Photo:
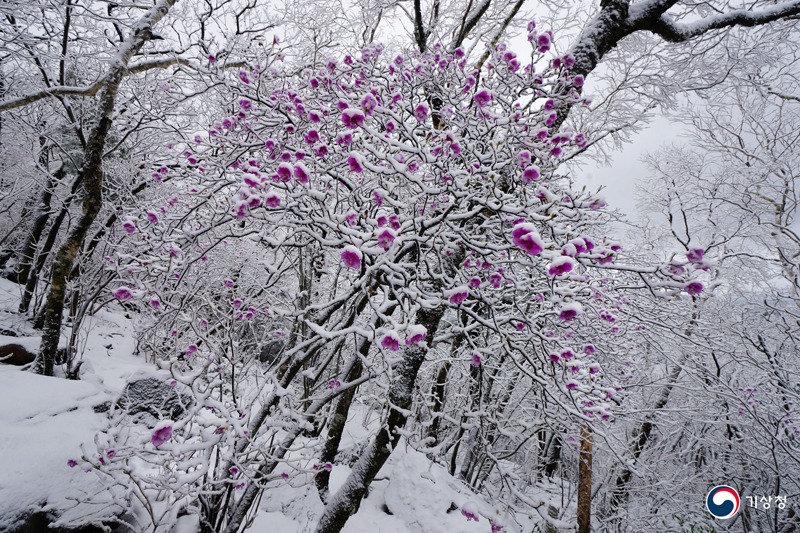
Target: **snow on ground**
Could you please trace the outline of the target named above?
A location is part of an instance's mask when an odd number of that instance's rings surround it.
[[[85,442],[91,442],[95,433],[100,429],[103,420],[91,407],[108,400],[108,395],[90,383],[35,375],[12,366],[0,365],[0,429],[0,530],[8,530],[19,514],[36,509],[46,502],[60,507],[72,505],[64,500],[64,495],[71,493],[95,478],[67,467],[67,461],[80,454],[80,445]]]
[[[134,355],[135,347],[132,322],[114,307],[103,309],[84,321],[77,359],[84,361],[80,381],[38,376],[12,366],[0,365],[0,531],[8,530],[19,518],[43,508],[46,502],[51,509],[66,510],[75,505],[67,497],[90,490],[98,482],[94,476],[67,465],[68,460],[80,458],[82,444],[91,450],[95,434],[102,428],[105,415],[94,412],[93,407],[116,398],[130,377],[153,369],[143,357]],[[379,474],[358,512],[346,524],[345,533],[490,533],[488,515],[493,515],[492,508],[423,454],[408,447],[402,442]],[[297,533],[312,531],[323,509],[312,479],[307,477],[269,491],[262,498],[259,512],[250,530],[254,532]],[[35,353],[41,337],[16,311],[20,295],[19,286],[0,278],[0,328],[18,336],[2,335],[0,343],[18,343]],[[378,421],[375,413],[363,406],[353,407],[341,445],[343,449],[365,440]],[[331,478],[331,490],[336,491],[345,481],[350,471],[346,466],[334,465]],[[481,515],[478,522],[470,521],[454,506],[477,510]],[[196,521],[187,516],[185,523],[176,529],[188,533],[196,528]],[[66,342],[67,329],[61,341]]]
[[[80,381],[72,381],[61,378],[40,376],[21,371],[19,367],[0,364],[0,517],[0,531],[9,530],[12,524],[25,515],[41,509],[45,503],[57,509],[65,509],[75,505],[65,496],[90,489],[96,478],[66,464],[68,460],[80,457],[82,444],[92,444],[95,435],[103,425],[104,415],[94,412],[93,407],[116,398],[130,375],[143,367],[143,359],[132,355],[133,339],[131,322],[118,314],[104,310],[87,320],[85,328],[88,333],[80,343],[78,360],[85,360]],[[36,354],[41,340],[40,333],[33,329],[28,321],[16,313],[20,295],[20,286],[0,278],[0,328],[7,334],[0,336],[0,344],[18,344]],[[69,329],[60,340],[65,345]]]

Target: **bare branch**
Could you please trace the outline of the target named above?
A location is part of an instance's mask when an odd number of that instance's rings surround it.
[[[800,0],[778,4],[758,11],[742,10],[735,10],[718,16],[706,18],[696,22],[681,24],[677,23],[670,17],[664,14],[650,24],[643,27],[666,40],[672,42],[684,42],[710,31],[735,26],[751,27],[795,16],[800,15]]]

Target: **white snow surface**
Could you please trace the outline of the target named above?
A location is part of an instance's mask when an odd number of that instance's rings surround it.
[[[103,427],[105,414],[94,412],[93,407],[116,398],[128,380],[155,372],[153,366],[142,357],[133,355],[135,347],[132,324],[119,307],[101,310],[84,325],[78,357],[84,361],[80,381],[34,375],[15,366],[0,365],[0,531],[11,530],[25,516],[46,508],[57,514],[77,510],[74,498],[98,488],[97,478],[80,467],[81,450],[93,450],[95,434]],[[343,530],[347,533],[490,533],[489,517],[507,524],[506,532],[518,531],[506,518],[497,516],[494,508],[421,453],[409,447],[402,441],[373,483],[357,514],[350,518]],[[296,533],[312,531],[324,508],[312,480],[300,476],[281,487],[276,487],[265,494],[250,532]],[[38,350],[41,335],[16,313],[20,291],[17,285],[0,278],[0,328],[15,332],[18,336],[3,336],[0,342],[21,344],[32,351]],[[376,415],[362,406],[353,406],[341,445],[342,450],[366,439],[378,422]],[[333,465],[330,490],[335,493],[347,478],[351,470],[342,465]],[[190,533],[197,530],[197,517],[185,516],[173,530],[177,533]],[[468,521],[459,510],[464,504],[479,512],[480,522]],[[70,459],[78,459],[79,465],[71,469],[67,464]],[[524,530],[533,526],[523,515]],[[68,327],[61,342],[70,333]]]

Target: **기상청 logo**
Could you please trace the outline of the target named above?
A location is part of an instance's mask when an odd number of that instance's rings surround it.
[[[717,519],[727,519],[733,517],[739,511],[740,505],[740,497],[738,493],[734,488],[724,485],[720,485],[711,489],[706,498],[706,505],[709,512]]]

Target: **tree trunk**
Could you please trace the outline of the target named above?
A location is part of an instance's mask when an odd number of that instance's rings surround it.
[[[413,398],[413,394],[419,369],[427,354],[427,349],[415,344],[405,348],[404,358],[397,366],[397,375],[389,390],[389,401],[390,409],[387,422],[353,468],[351,473],[344,485],[333,497],[324,512],[316,528],[317,533],[338,533],[356,510],[367,489],[396,446],[401,436],[401,431],[406,425]],[[416,323],[426,327],[429,337],[433,338],[446,308],[442,305],[433,309],[422,309],[417,312]]]
[[[320,464],[332,463],[335,459],[347,419],[350,407],[354,398],[357,387],[352,387],[341,395],[336,404],[335,408],[328,425],[327,438],[320,454]],[[327,469],[322,469],[315,477],[315,483],[323,503],[328,503],[330,473]],[[360,358],[356,357],[345,380],[351,381],[361,377],[363,366]],[[367,352],[371,343],[365,340],[362,344],[362,351],[365,344]]]
[[[134,33],[121,43],[117,55],[113,58],[98,97],[98,122],[91,131],[84,153],[82,168],[80,173],[84,188],[84,195],[82,203],[82,213],[76,225],[72,229],[56,254],[51,273],[51,282],[43,314],[43,332],[41,346],[34,365],[34,372],[51,377],[53,373],[62,326],[64,302],[68,279],[77,255],[94,220],[102,207],[103,169],[103,155],[106,139],[111,126],[116,97],[119,86],[127,71],[128,62],[152,36],[152,27],[165,16],[176,0],[159,0],[136,24]]]
[[[32,289],[29,293],[27,283],[36,259],[36,251],[40,240],[51,214],[51,201],[55,182],[63,179],[65,175],[63,164],[54,173],[48,177],[48,181],[41,193],[37,214],[20,256],[22,260],[17,269],[17,283],[24,283],[26,287],[19,306],[18,312],[22,314],[27,313],[32,297]]]
[[[578,483],[577,528],[577,533],[590,533],[591,529],[591,512],[592,478],[593,438],[590,428],[584,424],[581,427],[581,440],[579,456]]]

